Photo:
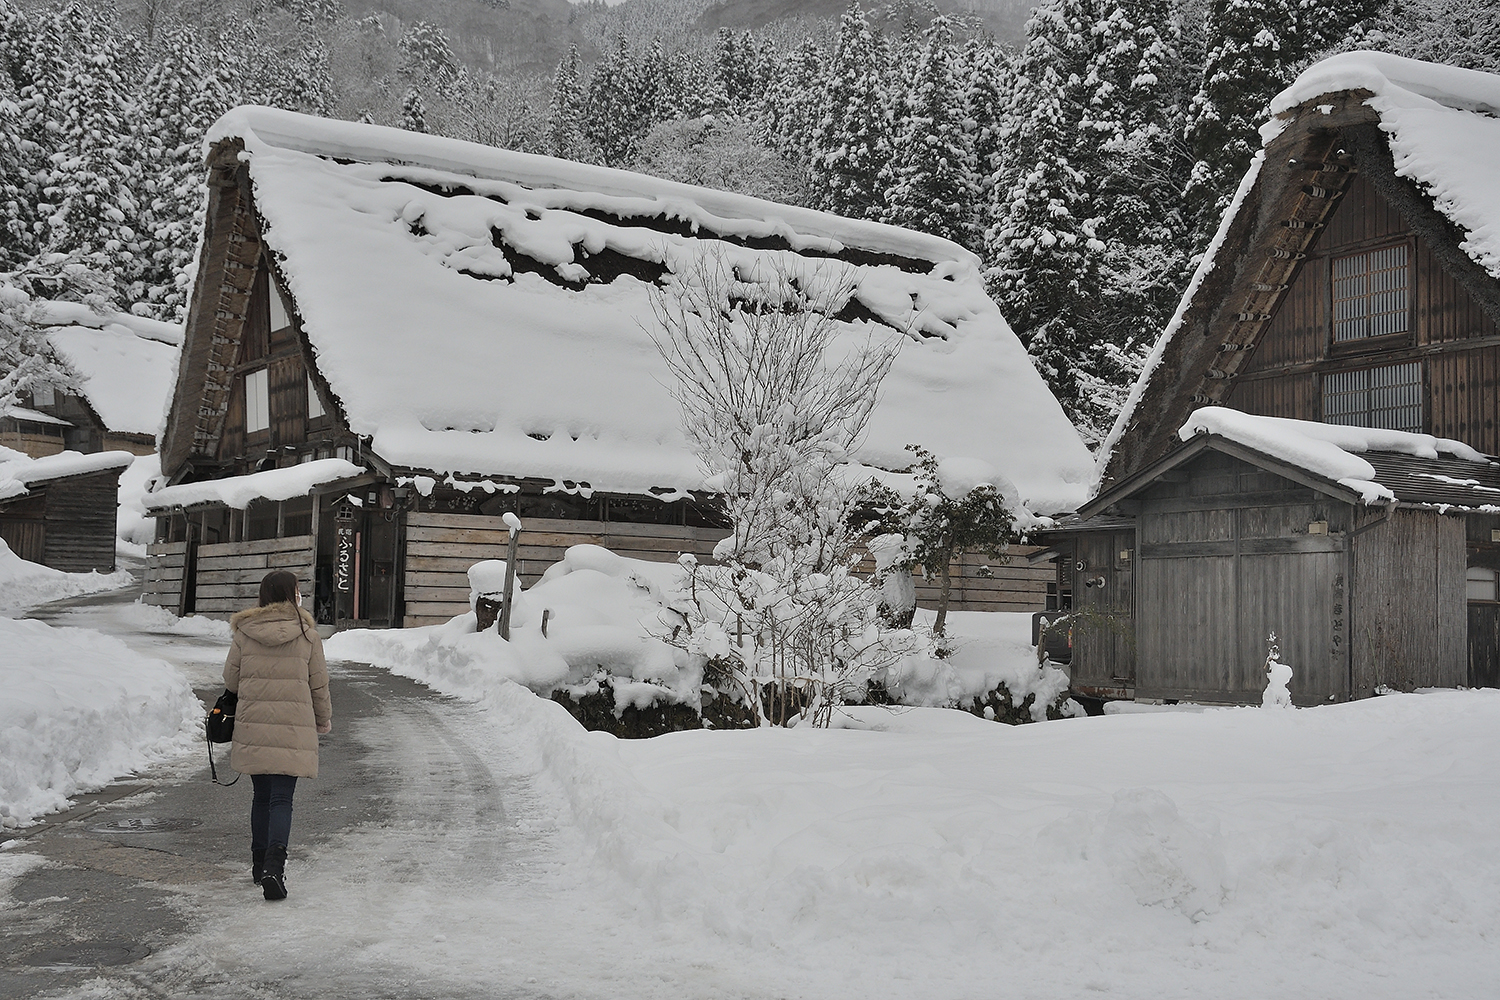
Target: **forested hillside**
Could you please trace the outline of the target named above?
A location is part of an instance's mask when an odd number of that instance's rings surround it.
[[[925,230],[960,242],[983,257],[990,290],[1088,440],[1098,441],[1177,298],[1252,154],[1267,101],[1313,58],[1360,45],[1482,69],[1500,69],[1500,9],[1463,0],[1044,0],[1013,44],[994,35],[1015,4],[889,5],[817,18],[820,6],[687,0],[631,0],[614,7],[546,0],[233,0],[208,5],[152,0],[106,4],[0,3],[0,266],[10,271],[59,253],[104,275],[119,304],[163,319],[182,316],[203,198],[199,145],[206,126],[233,104],[255,102],[619,166]]]

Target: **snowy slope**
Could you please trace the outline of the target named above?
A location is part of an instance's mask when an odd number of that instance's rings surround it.
[[[121,433],[156,435],[172,391],[182,328],[163,324],[155,324],[177,332],[178,344],[142,335],[119,322],[106,322],[100,326],[68,325],[49,329],[48,338],[55,352],[81,377],[83,393],[108,430]],[[139,322],[140,317],[128,317]]]
[[[667,372],[651,336],[650,284],[635,275],[676,274],[714,254],[752,275],[784,268],[814,284],[843,267],[829,256],[857,248],[857,301],[837,349],[851,348],[869,336],[902,338],[903,346],[859,458],[872,465],[905,467],[905,444],[920,443],[943,456],[983,459],[1016,484],[1032,508],[1049,513],[1081,502],[1092,463],[1086,450],[984,289],[973,254],[935,237],[618,171],[385,128],[324,120],[261,108],[240,108],[219,121],[208,140],[242,139],[267,243],[277,255],[319,365],[358,433],[372,435],[374,451],[393,464],[451,472],[540,477],[624,492],[702,488],[701,471],[685,444]]]

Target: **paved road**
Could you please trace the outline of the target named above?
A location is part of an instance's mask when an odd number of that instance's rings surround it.
[[[64,996],[261,998],[514,996],[507,985],[411,980],[396,966],[308,968],[287,968],[274,953],[254,960],[196,953],[193,934],[206,920],[224,922],[226,903],[254,920],[266,905],[248,879],[249,779],[227,788],[211,785],[205,756],[120,783],[82,801],[4,853],[34,854],[47,862],[19,877],[11,887],[12,907],[0,909],[0,998]],[[370,859],[375,877],[440,886],[498,877],[508,859],[506,803],[499,783],[482,758],[463,738],[465,718],[475,710],[401,678],[358,664],[330,664],[336,731],[323,742],[318,780],[298,783],[289,874],[291,893],[298,894],[298,870],[357,830],[388,828],[422,838],[423,852]],[[134,599],[129,592],[71,601],[35,614],[61,624],[90,624],[89,617],[107,614],[109,604]],[[189,675],[204,679],[204,662],[222,653],[222,640],[174,638],[181,659],[199,664]],[[197,693],[208,705],[221,689],[204,686]],[[161,636],[146,638],[162,656]]]

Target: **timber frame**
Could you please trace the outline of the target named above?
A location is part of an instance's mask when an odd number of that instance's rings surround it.
[[[1100,482],[1104,491],[1170,451],[1176,444],[1176,430],[1198,406],[1234,404],[1234,390],[1250,368],[1303,265],[1356,177],[1366,177],[1377,193],[1404,218],[1411,230],[1493,324],[1500,324],[1500,284],[1461,249],[1463,234],[1410,182],[1396,175],[1391,152],[1374,110],[1364,103],[1374,95],[1362,89],[1318,97],[1280,115],[1284,130],[1265,147],[1263,164],[1218,247],[1213,265],[1194,292],[1174,334],[1119,435]],[[1464,348],[1486,347],[1500,352],[1500,338],[1464,342]],[[1446,349],[1434,345],[1407,352],[1416,357]]]

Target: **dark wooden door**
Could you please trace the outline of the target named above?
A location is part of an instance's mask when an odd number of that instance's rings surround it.
[[[1468,684],[1472,687],[1500,687],[1500,604],[1489,602],[1473,602],[1468,604]]]

